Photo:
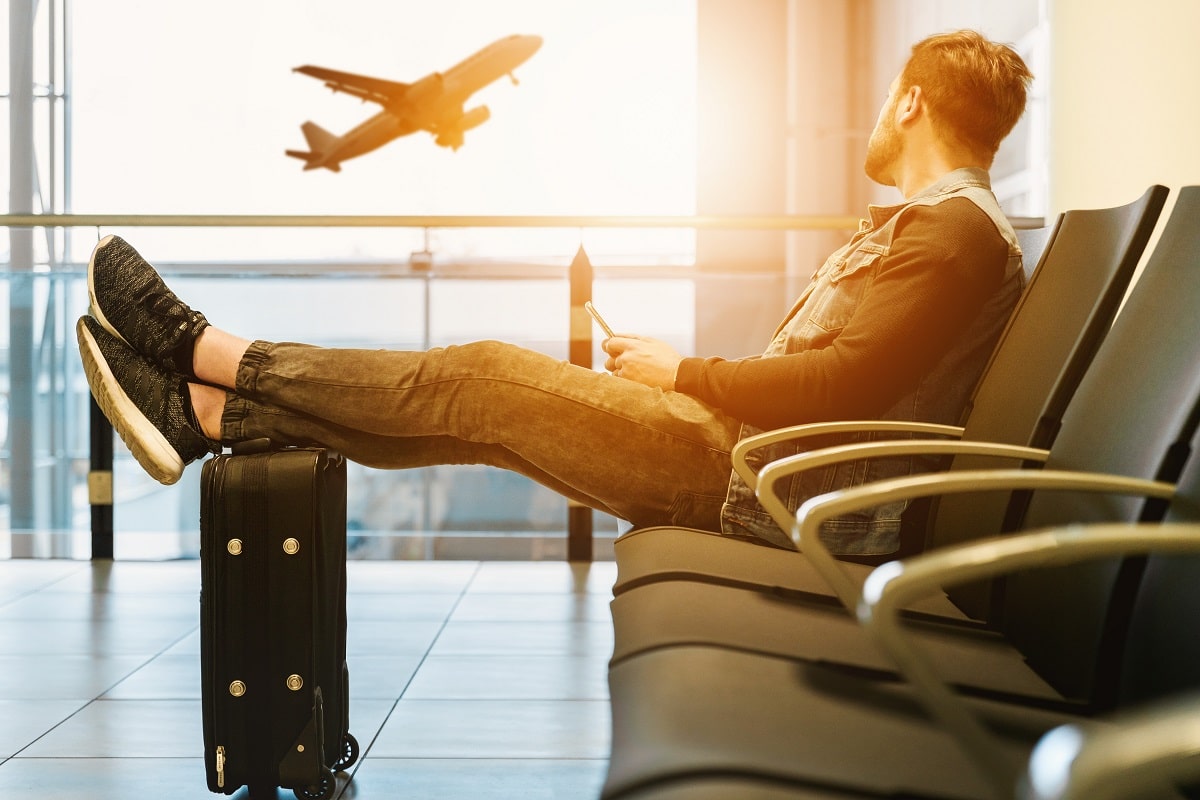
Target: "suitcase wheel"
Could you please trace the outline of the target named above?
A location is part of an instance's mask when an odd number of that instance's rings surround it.
[[[341,758],[334,763],[332,769],[336,772],[344,771],[356,763],[360,753],[359,744],[356,739],[352,734],[346,733],[343,740],[343,753]]]
[[[336,779],[331,769],[322,767],[321,776],[319,783],[303,788],[298,788],[293,791],[299,800],[329,800],[333,795],[336,788]]]

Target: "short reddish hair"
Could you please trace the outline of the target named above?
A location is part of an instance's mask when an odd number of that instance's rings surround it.
[[[1010,46],[992,42],[976,31],[963,30],[931,36],[915,44],[910,58],[900,75],[899,88],[901,94],[913,86],[919,86],[928,105],[931,119],[956,141],[982,156],[989,165],[1001,142],[1018,122],[1025,108],[1028,87],[1033,77],[1023,60]]]

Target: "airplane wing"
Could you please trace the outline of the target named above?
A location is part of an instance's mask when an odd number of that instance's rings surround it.
[[[294,71],[324,81],[326,86],[336,92],[341,92],[378,103],[385,104],[396,99],[406,91],[410,84],[380,79],[308,65],[294,68]]]

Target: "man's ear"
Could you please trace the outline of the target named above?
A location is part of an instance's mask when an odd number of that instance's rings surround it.
[[[912,85],[899,99],[896,108],[896,123],[901,125],[913,122],[925,112],[923,91],[919,85]]]

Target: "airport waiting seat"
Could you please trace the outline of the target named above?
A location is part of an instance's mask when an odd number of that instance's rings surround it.
[[[1036,248],[1044,235],[1043,253],[975,391],[963,427],[911,425],[872,425],[879,436],[897,428],[917,434],[950,436],[973,440],[1048,446],[1063,411],[1114,316],[1164,204],[1168,189],[1154,185],[1140,199],[1118,208],[1068,211],[1048,231],[1024,235]],[[737,585],[773,586],[826,593],[825,584],[804,568],[803,556],[778,548],[684,528],[658,527],[632,531],[616,539],[615,550],[618,569],[614,595],[645,583],[690,575],[699,580]],[[742,441],[734,451],[733,466],[753,486],[760,466],[777,457],[776,443],[834,432],[863,430],[864,422],[804,425],[767,433]],[[785,530],[790,524],[791,511],[778,505],[774,510]],[[992,514],[999,518],[1008,498],[990,498]],[[939,509],[949,525],[957,509]],[[955,468],[974,465],[965,456],[954,463]]]
[[[1066,470],[1141,479],[1134,493],[1159,481],[1161,494],[1176,480],[1197,429],[1196,393],[1200,372],[1200,347],[1166,322],[1172,303],[1184,317],[1200,304],[1200,231],[1200,187],[1184,188],[1159,245],[1074,395],[1052,448],[1027,455],[1047,470]],[[680,644],[712,644],[791,658],[838,661],[866,669],[887,670],[889,661],[860,633],[845,611],[855,609],[862,571],[831,556],[817,537],[823,520],[847,510],[847,501],[863,508],[873,505],[870,485],[811,499],[796,516],[801,552],[789,562],[815,571],[840,598],[841,608],[813,601],[813,595],[687,579],[653,581],[622,592],[611,603],[614,631],[614,664],[645,651]],[[945,662],[963,683],[977,679],[978,664],[1009,650],[1004,640],[997,641],[986,624],[971,624],[943,594],[912,609],[937,618],[924,635],[943,642]],[[1046,526],[1087,519],[1098,521],[1152,519],[1164,509],[1161,502],[1147,504],[1137,496],[1098,504],[1093,499],[1053,493],[1035,499],[1027,512],[1026,526]],[[869,443],[849,446],[856,451],[938,447],[944,451],[986,451],[991,445],[980,441]],[[1081,616],[1075,630],[1082,647],[1098,647],[1103,621]],[[1018,676],[1018,683],[992,687],[1041,695],[1048,690],[1021,670],[999,674]],[[912,476],[913,497],[938,495],[943,484],[936,475]],[[788,470],[793,462],[824,457],[821,451],[777,461],[763,469],[762,482],[771,483],[770,472]],[[994,518],[984,511],[980,536],[995,535]],[[966,507],[976,492],[948,496]],[[954,470],[944,475],[970,474],[968,470]],[[943,621],[958,623],[945,630]],[[970,520],[962,524],[972,534]]]
[[[614,759],[603,795],[606,800],[701,800],[736,797],[740,800],[817,800],[825,798],[1020,798],[1024,800],[1094,800],[1182,798],[1175,784],[1195,786],[1200,775],[1200,653],[1193,623],[1200,610],[1200,523],[1158,523],[1070,526],[963,545],[897,562],[903,569],[883,577],[901,593],[932,581],[940,571],[980,565],[988,573],[1047,564],[1085,564],[1092,559],[1149,555],[1128,637],[1121,701],[1113,711],[1081,718],[1057,710],[1006,706],[1002,700],[954,697],[948,701],[967,717],[974,734],[928,709],[927,686],[875,682],[813,664],[795,665],[712,648],[694,648],[709,670],[675,674],[675,680],[655,686],[669,704],[688,696],[693,701],[674,717],[658,714],[654,695],[642,695],[648,706],[626,705],[622,714],[637,718],[616,723],[622,730],[637,731],[638,741],[614,741]],[[1196,474],[1180,483],[1191,513],[1197,509]],[[635,664],[645,676],[673,667],[650,659]],[[1164,663],[1173,674],[1164,684],[1158,675]]]
[[[781,654],[748,640],[724,643],[700,640],[664,642],[614,660],[609,672],[613,715],[613,748],[605,797],[642,796],[643,790],[721,779],[779,791],[825,791],[946,797],[995,797],[995,774],[980,771],[972,753],[959,748],[962,732],[928,722],[920,694],[885,671],[844,662],[841,644],[803,613],[766,637],[789,636],[813,645],[808,654]],[[1103,398],[1103,402],[1072,403],[1044,471],[1011,469],[914,476],[815,497],[797,515],[796,528],[811,559],[815,513],[838,513],[889,493],[910,496],[995,487],[1121,485],[1129,497],[1037,490],[1029,507],[1027,523],[1032,526],[1153,518],[1162,512],[1136,498],[1141,487],[1158,496],[1174,491],[1169,520],[1200,520],[1200,472],[1190,454],[1200,409],[1200,342],[1175,321],[1193,318],[1200,305],[1200,187],[1185,188],[1145,272],[1079,388],[1079,398]],[[1131,588],[1139,587],[1129,562],[1102,562],[1050,572],[1023,573],[1006,579],[1002,618],[994,627],[996,658],[972,661],[965,675],[951,645],[910,634],[969,696],[962,704],[994,715],[991,722],[1012,735],[995,744],[1004,764],[1023,760],[1038,735],[1067,719],[1111,706],[1124,673],[1110,669],[1120,648]],[[1200,646],[1183,649],[1178,683],[1186,684],[1200,676]],[[1112,451],[1119,452],[1124,475],[1109,477],[1090,471],[1109,464]],[[1033,682],[1041,681],[1056,693],[1013,691],[1023,673]],[[1188,466],[1176,492],[1170,485],[1184,463]],[[745,615],[741,623],[760,631],[756,617]],[[937,559],[954,550],[941,550],[914,559]],[[982,638],[980,631],[962,631],[965,638]]]

